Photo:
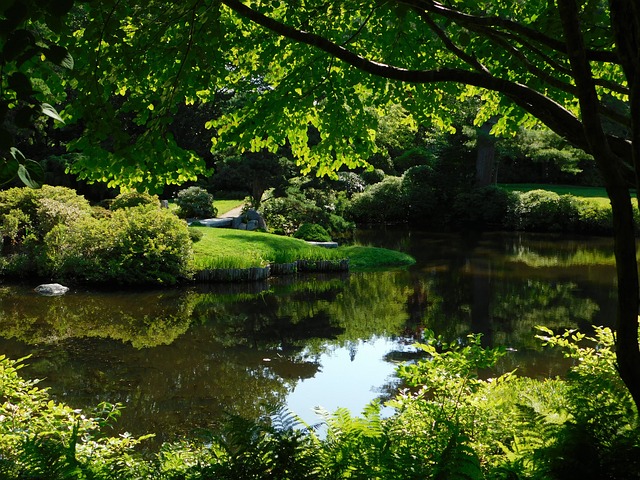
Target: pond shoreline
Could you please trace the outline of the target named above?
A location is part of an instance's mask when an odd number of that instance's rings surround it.
[[[300,272],[317,272],[322,273],[345,272],[349,272],[349,258],[334,260],[299,260],[287,263],[275,263],[267,265],[264,267],[204,269],[195,273],[194,278],[196,282],[229,282],[252,281],[262,281],[273,276],[290,275]]]

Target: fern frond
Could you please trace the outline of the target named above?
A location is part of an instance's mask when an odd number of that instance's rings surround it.
[[[447,445],[436,467],[435,480],[483,480],[484,478],[480,465],[480,459],[470,444],[469,438],[465,435],[454,432],[451,436]]]

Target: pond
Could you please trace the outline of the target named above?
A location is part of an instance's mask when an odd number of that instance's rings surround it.
[[[0,289],[0,353],[16,359],[30,354],[23,375],[41,379],[54,396],[76,408],[90,408],[103,401],[123,403],[124,410],[114,432],[157,433],[156,442],[193,434],[200,429],[214,430],[227,412],[255,419],[283,403],[310,424],[319,420],[312,410],[317,405],[332,410],[342,405],[357,414],[372,398],[388,398],[397,387],[393,366],[416,355],[413,345],[429,329],[449,340],[461,339],[469,332],[482,333],[485,344],[509,347],[498,369],[543,377],[565,373],[567,361],[543,348],[534,337],[536,324],[559,330],[612,324],[615,317],[615,276],[611,241],[605,238],[573,238],[536,235],[494,233],[470,235],[434,234],[397,230],[359,232],[361,243],[407,251],[418,261],[409,269],[377,272],[273,278],[267,283],[194,286],[158,291],[93,291],[75,288],[63,297],[40,297],[28,286],[3,285]]]

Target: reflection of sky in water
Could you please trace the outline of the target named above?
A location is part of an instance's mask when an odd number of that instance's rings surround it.
[[[289,409],[311,425],[321,420],[313,411],[314,407],[319,406],[331,412],[340,407],[347,407],[353,415],[358,415],[369,402],[381,394],[380,389],[392,378],[396,365],[383,359],[386,354],[399,348],[398,343],[386,338],[373,338],[367,341],[360,341],[355,345],[356,351],[354,358],[350,361],[354,348],[344,347],[336,348],[320,356],[321,371],[312,378],[300,381],[288,396],[287,401]],[[382,412],[389,414],[392,409],[385,407]]]

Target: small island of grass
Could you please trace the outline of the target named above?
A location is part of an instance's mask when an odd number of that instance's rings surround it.
[[[204,227],[190,227],[202,233],[202,239],[194,244],[194,270],[213,269],[241,269],[294,262],[299,260],[316,261],[336,261],[349,258],[350,271],[369,271],[383,268],[408,266],[416,262],[414,258],[404,253],[387,249],[362,246],[345,246],[329,249],[310,244],[302,240],[266,233]]]

